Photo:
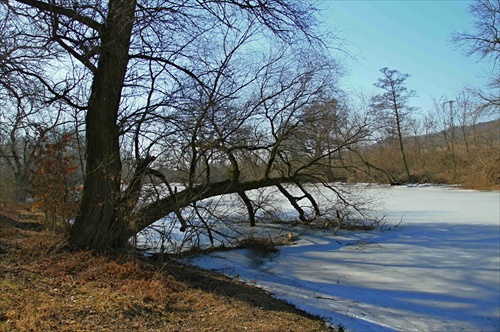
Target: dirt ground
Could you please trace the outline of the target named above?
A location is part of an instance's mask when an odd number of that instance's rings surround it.
[[[294,307],[271,297],[268,293],[214,273],[179,264],[173,261],[161,264],[145,261],[128,254],[109,253],[105,254],[86,251],[75,251],[70,249],[63,235],[46,230],[40,222],[42,217],[21,206],[0,207],[0,331],[280,331],[334,331],[317,318],[300,311]]]

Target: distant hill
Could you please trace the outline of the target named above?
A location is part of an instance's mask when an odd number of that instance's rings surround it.
[[[500,143],[500,118],[485,122],[481,122],[473,126],[467,126],[463,128],[459,126],[455,126],[454,129],[455,136],[458,141],[463,140],[464,132],[467,139],[475,137],[484,141],[496,143]],[[438,144],[445,143],[442,130],[439,132],[432,133],[430,134],[417,136],[417,138],[426,138],[431,140]],[[406,138],[409,139],[416,138],[414,136]]]
[[[486,138],[496,142],[500,142],[500,118],[498,119],[486,122],[483,122],[476,125],[476,130],[482,134]],[[467,127],[468,132],[471,136],[472,132],[472,128],[471,127]]]

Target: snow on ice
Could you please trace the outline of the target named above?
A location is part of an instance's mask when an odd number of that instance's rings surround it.
[[[320,316],[329,324],[342,326],[349,331],[500,331],[500,191],[482,192],[442,186],[402,186],[398,187],[374,187],[366,191],[382,199],[383,203],[377,206],[378,213],[385,215],[386,227],[373,231],[342,231],[335,237],[332,231],[305,231],[294,245],[281,248],[278,254],[263,258],[243,249],[215,253],[191,259],[190,263],[204,268],[218,271],[262,288],[308,312]]]

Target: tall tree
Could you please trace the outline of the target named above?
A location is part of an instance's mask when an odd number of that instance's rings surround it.
[[[405,151],[404,142],[405,133],[407,126],[411,124],[411,114],[417,109],[409,105],[410,98],[415,97],[417,93],[413,90],[408,90],[404,83],[411,75],[401,73],[397,70],[392,70],[384,66],[380,71],[382,75],[374,85],[385,91],[372,97],[371,106],[373,114],[378,121],[386,135],[386,139],[394,139],[398,142],[404,169],[406,174],[407,181],[411,183],[412,179]]]
[[[79,215],[72,226],[70,241],[80,248],[124,247],[133,235],[171,213],[176,215],[183,231],[189,226],[182,216],[182,209],[206,198],[231,193],[239,194],[252,216],[253,208],[245,191],[275,185],[295,207],[303,197],[315,201],[310,195],[292,196],[282,184],[301,182],[315,164],[349,145],[363,134],[357,131],[318,156],[296,159],[295,147],[291,143],[301,124],[306,106],[332,96],[337,75],[337,64],[320,51],[321,44],[314,34],[314,8],[305,1],[218,1],[102,0],[66,1],[14,0],[6,4],[16,16],[45,35],[44,47],[51,52],[53,64],[57,70],[50,80],[37,76],[49,88],[50,100],[65,102],[67,106],[86,112],[86,161],[83,194]],[[147,183],[160,183],[166,192],[147,202],[142,200]],[[259,173],[245,174],[242,164],[251,159]]]

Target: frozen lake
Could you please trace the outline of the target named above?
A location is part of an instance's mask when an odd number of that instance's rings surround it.
[[[221,272],[262,288],[308,312],[321,316],[330,324],[341,325],[349,331],[500,331],[500,191],[483,192],[440,186],[403,186],[399,187],[374,187],[367,191],[380,199],[377,209],[389,226],[402,222],[399,226],[375,231],[341,231],[337,237],[330,231],[306,231],[293,246],[281,247],[277,255],[263,259],[256,259],[255,255],[244,249],[215,253],[193,259],[189,263]]]

